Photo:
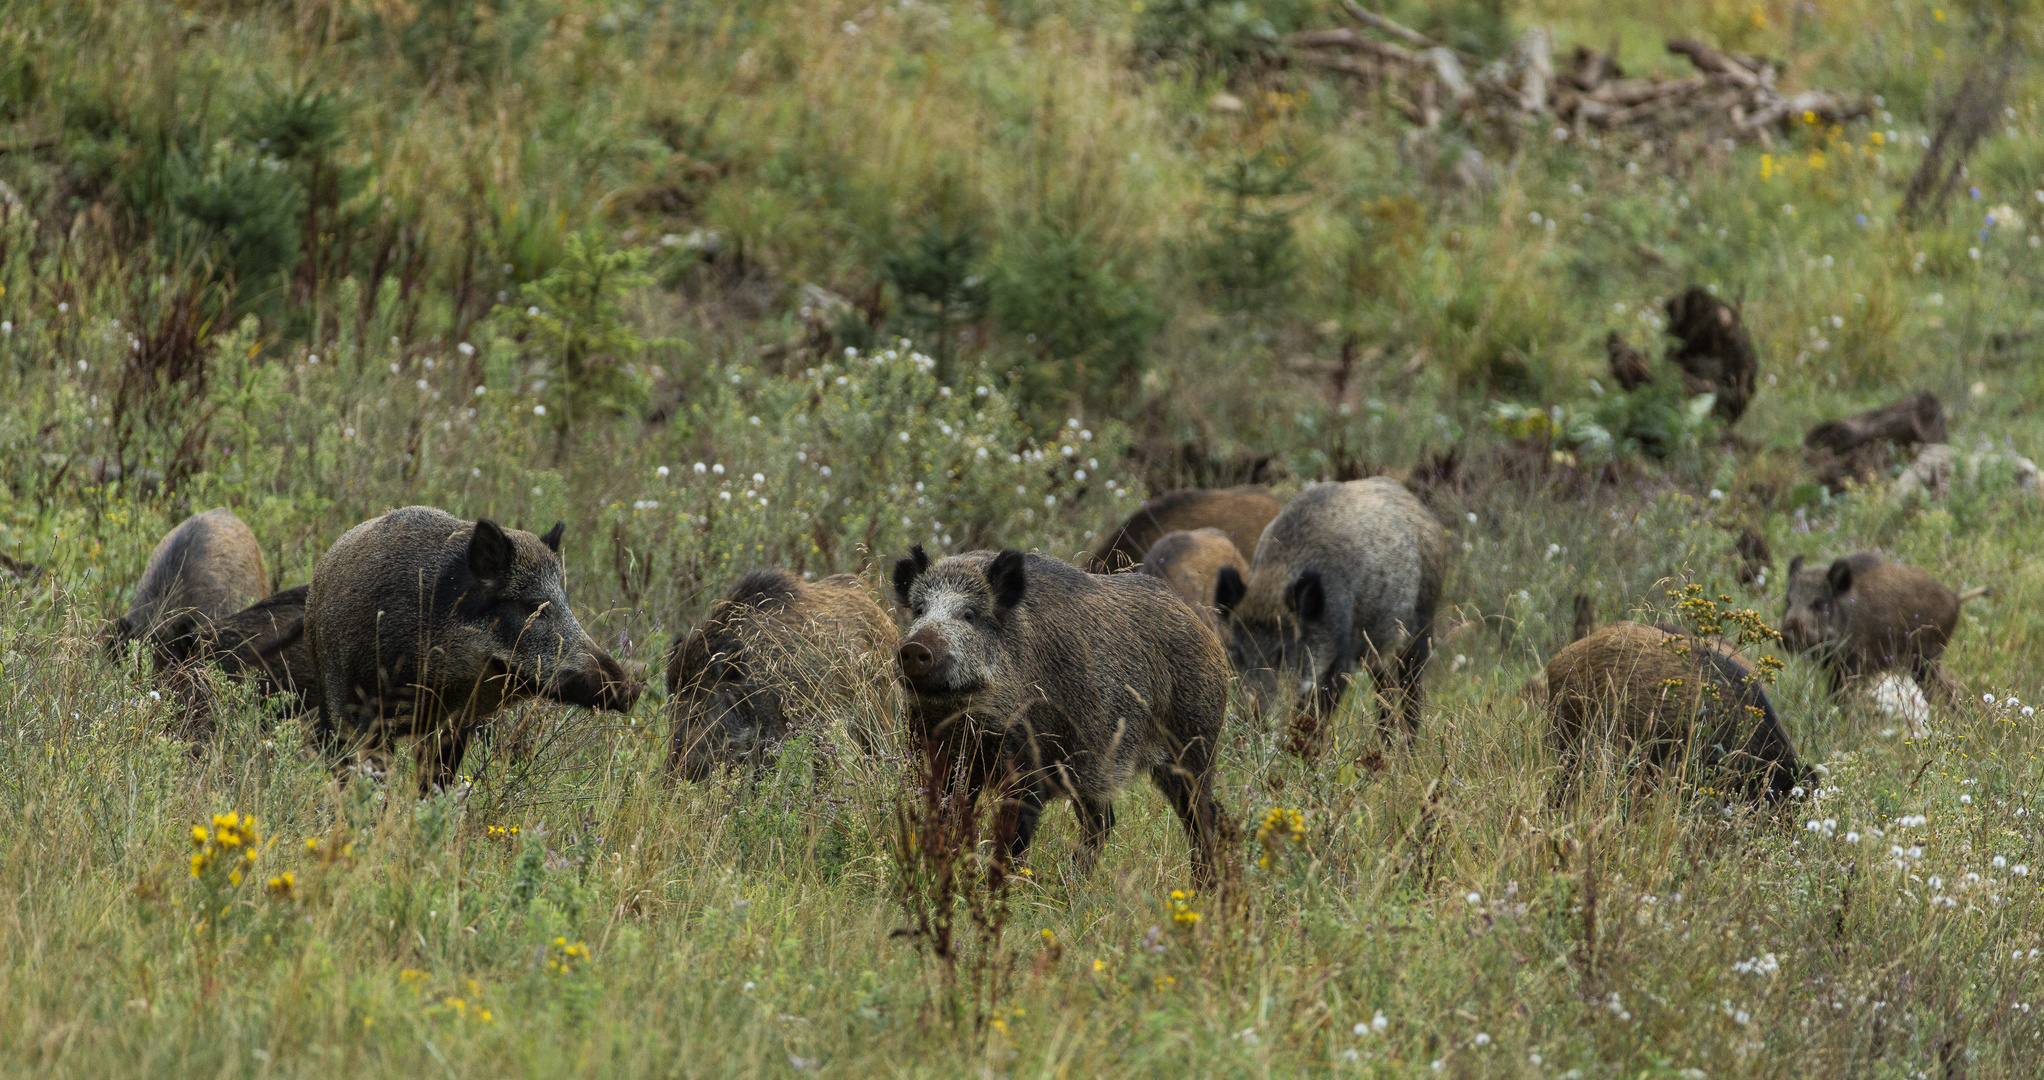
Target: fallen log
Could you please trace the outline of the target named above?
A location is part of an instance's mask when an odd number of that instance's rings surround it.
[[[1805,445],[1812,449],[1822,449],[1843,455],[1869,443],[1886,443],[1905,448],[1918,443],[1942,443],[1946,441],[1947,427],[1940,400],[1933,392],[1923,391],[1902,400],[1846,418],[1823,422],[1811,428],[1806,435]]]

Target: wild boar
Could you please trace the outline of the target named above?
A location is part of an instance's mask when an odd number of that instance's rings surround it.
[[[1026,851],[1045,803],[1059,796],[1072,798],[1084,838],[1076,863],[1083,873],[1094,865],[1114,822],[1112,803],[1138,770],[1146,770],[1177,812],[1190,839],[1195,881],[1213,883],[1223,819],[1212,793],[1212,771],[1228,693],[1227,661],[1215,636],[1160,580],[1141,575],[1093,575],[1041,556],[1010,550],[957,555],[932,564],[919,545],[894,570],[896,597],[914,620],[899,650],[899,670],[908,690],[909,735],[929,756],[933,778],[946,783],[961,768],[969,802],[991,781],[999,781],[1005,798],[994,831],[1002,865]]]
[[[1183,489],[1170,491],[1147,500],[1095,551],[1088,568],[1095,573],[1113,573],[1139,568],[1151,546],[1168,532],[1215,528],[1226,534],[1245,560],[1251,557],[1262,531],[1279,513],[1284,505],[1259,484],[1223,489]]]
[[[1825,666],[1832,694],[1843,689],[1847,680],[1895,669],[1906,670],[1925,691],[1949,699],[1952,691],[1939,663],[1956,627],[1961,603],[1985,592],[1977,589],[1960,597],[1923,570],[1895,562],[1875,552],[1863,552],[1835,560],[1827,566],[1807,566],[1800,555],[1790,563],[1784,612],[1780,627],[1784,645],[1793,652],[1808,655]]]
[[[268,573],[259,543],[250,528],[229,509],[219,508],[190,516],[164,536],[151,552],[127,613],[113,623],[107,645],[116,652],[133,640],[146,644],[158,669],[166,669],[197,652],[211,638],[214,624],[253,603],[268,593]]]
[[[371,768],[387,769],[389,751],[398,737],[418,736],[421,792],[451,786],[475,729],[503,706],[535,696],[594,709],[629,710],[641,689],[622,666],[592,640],[575,618],[564,591],[559,551],[563,527],[559,522],[544,536],[502,528],[488,518],[469,523],[428,506],[400,509],[350,528],[318,562],[306,597],[305,630],[318,670],[322,697],[320,735],[364,756]]]
[[[214,624],[214,638],[205,654],[228,676],[253,682],[263,697],[284,700],[293,714],[317,713],[323,700],[311,648],[305,634],[305,604],[309,586],[299,586],[268,597]]]
[[[1444,529],[1409,490],[1393,480],[1378,478],[1314,486],[1299,496],[1271,523],[1258,544],[1247,581],[1230,566],[1219,570],[1215,597],[1231,662],[1261,703],[1274,701],[1282,675],[1313,695],[1314,707],[1323,717],[1334,712],[1359,662],[1370,671],[1382,701],[1379,720],[1390,727],[1395,689],[1398,724],[1409,739],[1418,729],[1422,700],[1422,673],[1431,653],[1432,624],[1447,568]]]
[[[1557,803],[1568,797],[1578,783],[1582,759],[1593,743],[1610,746],[1623,760],[1637,753],[1641,768],[1658,773],[1685,756],[1702,773],[1724,775],[1748,799],[1778,799],[1810,781],[1769,698],[1748,667],[1721,644],[1630,621],[1608,625],[1558,651],[1547,666],[1548,746],[1558,761]]]
[[[1210,625],[1216,625],[1215,593],[1220,572],[1224,567],[1232,570],[1240,577],[1248,572],[1248,563],[1225,532],[1211,527],[1192,531],[1177,531],[1165,534],[1152,545],[1142,561],[1141,572],[1164,581],[1171,591],[1194,607]]]
[[[673,650],[666,674],[672,732],[667,770],[692,781],[703,779],[713,766],[764,756],[784,739],[791,728],[844,716],[850,734],[863,750],[877,748],[898,719],[900,693],[891,668],[899,642],[897,629],[858,575],[836,575],[808,584],[786,569],[757,569],[740,578]]]

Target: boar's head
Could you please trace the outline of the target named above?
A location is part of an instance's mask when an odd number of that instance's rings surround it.
[[[1325,713],[1339,698],[1349,655],[1347,630],[1331,617],[1324,584],[1318,570],[1305,570],[1287,583],[1277,607],[1266,610],[1244,602],[1250,590],[1236,568],[1224,565],[1216,576],[1215,604],[1232,666],[1261,707],[1273,705],[1284,682],[1295,683],[1301,695],[1314,694],[1314,706]]]
[[[953,557],[932,565],[920,545],[896,564],[893,577],[897,598],[914,620],[897,654],[902,677],[919,698],[943,700],[971,697],[996,683],[1016,630],[1012,615],[1027,592],[1026,558],[1021,552],[1010,548],[992,557]]]
[[[465,568],[474,582],[463,590],[455,611],[458,623],[481,632],[466,637],[483,655],[463,657],[476,672],[501,680],[508,699],[540,695],[570,705],[625,711],[635,702],[641,687],[615,659],[593,641],[573,614],[565,594],[559,552],[564,526],[559,522],[543,536],[504,530],[488,518],[476,521],[466,553]]]

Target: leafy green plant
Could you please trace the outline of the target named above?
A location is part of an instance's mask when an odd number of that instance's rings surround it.
[[[551,415],[556,463],[564,458],[577,420],[598,412],[623,413],[642,405],[651,379],[634,363],[647,344],[626,318],[621,299],[633,290],[653,283],[644,270],[649,254],[643,249],[604,250],[595,234],[583,232],[565,238],[562,261],[544,278],[521,287],[522,309],[501,310],[528,355],[547,372],[547,402],[536,410],[540,416]]]
[[[1150,340],[1163,321],[1149,290],[1130,273],[1129,258],[1109,252],[1090,230],[1039,224],[1007,239],[994,258],[991,313],[998,328],[1021,340],[1034,360],[1022,369],[1022,394],[1034,407],[1047,411],[1076,403],[1109,406],[1128,397],[1145,367]]]
[[[1263,304],[1290,284],[1300,267],[1292,220],[1299,210],[1279,200],[1313,190],[1300,178],[1305,162],[1295,155],[1267,148],[1239,156],[1220,171],[1207,175],[1205,185],[1226,195],[1225,201],[1208,212],[1206,239],[1195,252],[1199,276],[1214,287],[1226,305],[1242,310]]]
[[[883,264],[886,277],[900,295],[901,305],[896,318],[908,334],[917,340],[934,341],[938,381],[949,381],[955,344],[954,328],[978,320],[984,313],[991,290],[977,266],[982,249],[977,233],[967,227],[953,229],[940,220],[932,220],[908,246],[885,255]]]

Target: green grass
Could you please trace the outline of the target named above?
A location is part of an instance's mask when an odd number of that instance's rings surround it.
[[[1679,73],[1658,42],[1681,32],[1785,59],[1785,83],[1883,94],[1885,117],[1728,151],[1669,154],[1629,141],[1412,131],[1382,98],[1277,66],[1218,73],[1131,57],[1142,16],[1120,1],[882,6],[509,3],[471,24],[468,4],[279,0],[167,5],[28,0],[0,28],[0,550],[49,569],[37,582],[0,581],[0,1063],[31,1074],[1188,1075],[1783,1076],[2028,1076],[2044,1042],[2044,856],[2036,721],[1979,695],[2041,700],[2043,502],[2012,488],[2009,453],[2044,458],[2038,330],[2044,141],[2025,74],[1943,225],[1895,221],[1921,138],[1981,45],[1979,12],[1914,3],[1656,5],[1600,0],[1507,5],[1509,22],[1620,53],[1628,70]],[[1346,470],[1403,469],[1455,448],[1461,479],[1430,491],[1456,552],[1419,741],[1383,754],[1358,694],[1313,762],[1285,753],[1286,733],[1231,709],[1219,784],[1246,833],[1236,894],[1172,904],[1189,877],[1180,828],[1155,791],[1131,788],[1097,873],[1070,876],[1071,816],[1055,809],[992,934],[960,912],[954,962],[906,930],[930,910],[900,836],[904,764],[803,743],[766,773],[670,788],[658,691],[625,718],[531,706],[471,752],[467,797],[414,802],[410,778],[339,785],[293,725],[229,689],[215,740],[187,749],[147,673],[97,651],[156,539],[191,510],[228,504],[256,529],[279,587],[296,585],[347,526],[412,502],[537,528],[565,519],[570,594],[590,632],[621,656],[654,663],[732,576],[756,565],[881,574],[910,543],[1082,553],[1149,491],[1268,455],[1281,493]],[[1876,547],[1993,597],[1968,603],[1947,662],[1969,692],[1919,739],[1793,659],[1773,693],[1799,751],[1830,769],[1824,788],[1778,816],[1723,811],[1707,794],[1602,780],[1568,809],[1551,809],[1542,714],[1520,688],[1565,640],[1578,592],[1606,619],[1672,610],[1669,585],[1693,581],[1775,616],[1786,561]],[[1761,353],[1761,387],[1732,444],[1706,437],[1660,460],[1565,466],[1497,430],[1495,404],[1587,411],[1612,328],[1657,357],[1660,302],[1694,282],[1739,299]],[[1798,447],[1809,424],[1923,388],[1942,396],[1961,455],[1983,455],[1941,503],[1818,490]],[[932,322],[900,289],[923,237],[970,233],[981,306]],[[229,811],[256,815],[265,845],[243,882],[190,873],[191,829]],[[590,266],[643,247],[650,285],[575,291]],[[1775,553],[1767,587],[1738,586],[1733,540],[1751,525]],[[1300,190],[1234,199],[1227,177],[1287,168]],[[806,283],[855,302],[861,327],[802,313]],[[936,325],[961,333],[936,365],[890,343]],[[1334,6],[1245,7],[1299,25],[1340,25]],[[1303,814],[1303,840],[1254,838],[1273,807]],[[1276,235],[1282,258],[1245,261],[1214,245]],[[1451,179],[1465,148],[1483,153],[1487,182],[1466,190]],[[1981,226],[2004,203],[2024,225]]]

